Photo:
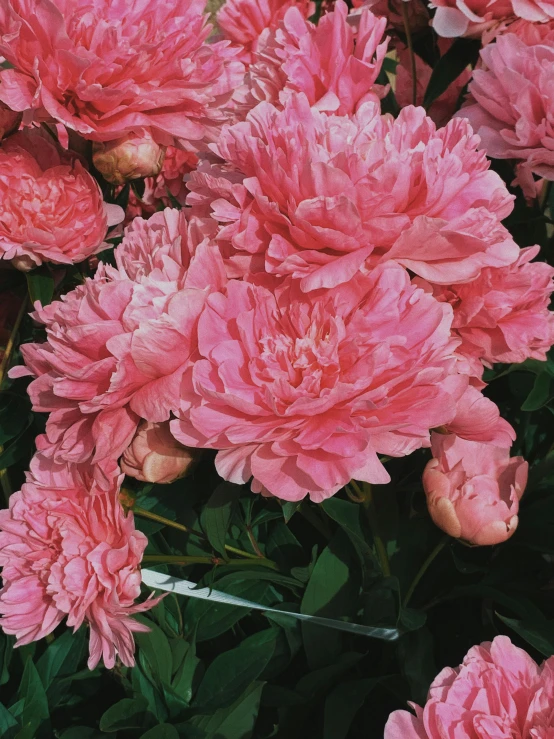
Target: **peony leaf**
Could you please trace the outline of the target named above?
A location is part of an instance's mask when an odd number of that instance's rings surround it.
[[[201,521],[203,529],[212,547],[225,558],[227,555],[225,547],[227,533],[231,520],[234,505],[236,500],[242,489],[240,486],[227,482],[223,482],[218,486],[210,497],[202,513]]]
[[[446,91],[450,84],[456,80],[469,65],[474,66],[479,56],[480,42],[464,38],[460,38],[455,40],[451,47],[439,60],[432,72],[424,97],[423,105],[427,110],[432,103]]]

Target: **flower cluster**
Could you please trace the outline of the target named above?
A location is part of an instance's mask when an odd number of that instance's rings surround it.
[[[78,262],[105,248],[107,228],[124,220],[122,207],[104,202],[102,194],[127,206],[125,226],[110,235],[123,238],[112,255],[32,314],[46,338],[21,345],[24,364],[11,369],[11,377],[31,376],[28,392],[35,411],[48,414],[27,481],[0,516],[1,625],[23,645],[48,634],[65,618],[70,626],[90,624],[90,664],[133,663],[133,632],[144,628],[130,616],[154,605],[155,598],[139,604],[141,557],[147,543],[119,503],[122,473],[148,483],[169,483],[188,473],[203,449],[214,450],[216,471],[226,480],[287,501],[324,501],[353,480],[381,484],[391,481],[381,455],[400,458],[424,447],[432,451],[422,479],[432,519],[451,536],[479,546],[501,543],[514,533],[527,475],[526,461],[509,455],[515,432],[484,393],[486,369],[497,363],[543,360],[554,341],[554,319],[548,308],[554,284],[554,269],[536,259],[539,247],[520,248],[505,225],[515,199],[485,156],[516,159],[533,175],[553,179],[554,45],[549,33],[507,29],[482,51],[482,67],[472,74],[470,103],[454,116],[458,98],[471,73],[466,69],[428,112],[409,103],[414,86],[420,103],[432,71],[400,45],[395,87],[401,109],[396,117],[382,109],[391,88],[384,72],[391,21],[364,7],[352,11],[340,0],[316,24],[306,17],[313,9],[306,1],[230,0],[218,14],[221,35],[212,36],[201,0],[131,1],[8,0],[0,9],[0,51],[12,66],[0,72],[1,122],[6,137],[0,145],[0,256],[19,267]],[[474,22],[547,11],[548,3],[497,1],[484,10],[463,4]],[[434,17],[435,29],[459,22],[460,10],[443,3]],[[419,716],[391,718],[391,737],[417,724]]]

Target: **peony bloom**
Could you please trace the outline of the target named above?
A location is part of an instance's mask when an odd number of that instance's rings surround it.
[[[468,119],[481,138],[481,146],[490,158],[515,159],[531,173],[554,181],[554,42],[548,35],[544,38],[531,34],[504,33],[480,52],[484,68],[475,70],[469,88],[471,98],[458,114]]]
[[[110,474],[110,488],[91,495],[89,477],[72,469],[59,467],[38,453],[31,463],[31,471],[21,491],[10,496],[9,509],[0,510],[0,563],[4,585],[0,592],[0,624],[4,632],[17,637],[16,647],[38,640],[50,633],[67,617],[67,625],[78,629],[84,622],[90,626],[89,669],[93,669],[102,658],[107,668],[114,667],[116,654],[127,667],[134,665],[134,631],[147,631],[146,627],[131,618],[133,614],[147,610],[157,603],[159,599],[150,599],[140,604],[134,603],[140,594],[140,562],[147,543],[146,537],[134,528],[132,513],[125,516],[117,495],[121,480],[116,465],[106,469]]]
[[[434,458],[426,465],[422,478],[429,512],[435,524],[449,535],[476,545],[493,545],[507,540],[517,528],[519,503],[527,482],[528,465],[521,456],[510,458],[509,449],[487,443],[462,439],[453,434],[444,435],[434,433],[432,437],[432,450]]]
[[[439,431],[455,435],[465,440],[507,448],[511,446],[516,437],[515,431],[505,419],[501,418],[499,410],[495,403],[485,396],[474,385],[467,385],[457,400],[455,417]],[[445,385],[455,397],[457,386],[451,382],[459,378],[451,377]]]
[[[14,134],[0,144],[0,259],[21,261],[29,269],[46,261],[64,264],[78,262],[107,247],[104,241],[108,227],[123,221],[123,212],[119,206],[104,203],[97,183],[78,161],[60,152],[54,143],[37,131]]]
[[[548,659],[539,667],[525,651],[514,646],[507,636],[497,636],[494,640],[471,648],[460,667],[443,669],[432,683],[425,708],[414,706],[416,717],[406,711],[396,711],[391,714],[385,729],[384,739],[502,739],[510,737],[521,739],[550,739],[554,728],[554,658]]]
[[[353,114],[362,103],[370,100],[377,101],[386,94],[386,88],[376,83],[387,50],[388,38],[383,41],[386,19],[378,18],[366,9],[356,16],[349,18],[347,5],[341,0],[337,0],[334,11],[324,15],[317,25],[305,20],[297,7],[290,8],[276,29],[265,36],[263,46],[255,55],[245,77],[245,88],[236,98],[242,98],[236,109],[244,115],[261,101],[270,102],[279,107],[292,92],[301,92],[305,94],[310,104],[322,111],[345,115]]]
[[[247,65],[253,61],[253,54],[258,49],[260,38],[266,29],[274,29],[290,7],[296,7],[303,17],[307,17],[310,12],[311,3],[307,0],[226,0],[217,14],[217,24],[224,37],[241,48],[241,58]]]
[[[397,119],[381,115],[378,104],[365,103],[352,118],[325,115],[311,108],[305,95],[291,95],[282,110],[261,102],[243,122],[224,129],[217,145],[217,153],[227,162],[223,165],[203,165],[191,175],[189,203],[197,215],[210,216],[221,226],[217,238],[232,274],[264,270],[270,274],[300,278],[303,291],[336,285],[351,279],[366,262],[370,267],[391,258],[428,280],[442,284],[474,279],[483,267],[507,265],[516,260],[519,249],[500,221],[510,213],[513,200],[499,176],[490,170],[484,153],[476,151],[478,140],[465,120],[457,119],[438,130],[422,108],[405,107]]]
[[[483,33],[488,31],[500,22],[510,18],[514,15],[514,5],[518,0],[471,0],[431,0],[430,7],[435,8],[435,14],[432,21],[433,28],[439,36],[450,38],[462,36],[480,37]],[[522,5],[529,0],[520,0]]]
[[[455,416],[455,398],[442,384],[456,371],[455,344],[450,337],[451,311],[411,284],[407,272],[395,263],[381,265],[368,275],[360,274],[346,286],[305,296],[290,278],[274,290],[236,280],[229,281],[226,292],[210,295],[198,323],[198,356],[183,378],[180,420],[170,422],[173,435],[186,446],[217,449],[216,468],[224,479],[241,484],[253,477],[252,491],[267,492],[286,500],[300,500],[308,494],[316,503],[334,494],[352,478],[383,484],[390,479],[376,453],[403,456],[429,443],[429,429],[448,422]]]
[[[206,44],[211,28],[204,13],[204,0],[159,0],[146,4],[137,0],[98,0],[92,4],[87,0],[7,0],[0,5],[0,51],[15,68],[2,71],[0,78],[0,99],[15,111],[31,110],[36,117],[53,119],[94,141],[113,141],[139,129],[148,129],[157,143],[165,145],[177,142],[186,147],[195,147],[214,136],[225,117],[222,108],[242,79],[243,65],[235,59],[236,53],[226,41]]]
[[[546,353],[554,343],[554,314],[548,310],[551,296],[554,289],[554,269],[544,262],[530,262],[539,253],[539,246],[521,248],[518,260],[508,267],[484,269],[478,278],[465,284],[445,287],[434,285],[433,293],[438,300],[449,302],[454,308],[453,332],[463,340],[458,351],[467,357],[473,368],[473,373],[479,377],[482,373],[481,362],[490,367],[493,363],[520,363],[530,358],[546,361]]]
[[[196,450],[188,449],[177,442],[170,431],[168,422],[160,423],[143,422],[139,427],[135,436],[129,447],[125,450],[121,462],[121,468],[124,473],[139,480],[152,483],[170,483],[183,476],[189,472],[198,454]]]
[[[468,67],[448,86],[447,90],[434,100],[428,110],[428,114],[438,127],[446,125],[457,109],[460,97],[466,85],[471,78],[471,71]],[[397,44],[398,62],[396,69],[396,79],[395,96],[400,107],[406,107],[412,103],[413,96],[411,60],[409,50],[402,44]],[[424,97],[433,70],[417,53],[415,57],[416,65],[416,93],[417,105],[423,105]],[[449,40],[440,37],[437,44],[442,54],[446,53],[451,44]]]
[[[118,140],[107,142],[95,142],[93,149],[93,164],[106,180],[112,184],[121,185],[130,180],[155,176],[159,174],[162,168],[166,147],[158,145],[146,131],[139,134],[128,134]]]
[[[0,139],[4,138],[18,129],[22,120],[22,113],[20,112],[13,111],[3,103],[0,102]]]
[[[46,326],[47,342],[22,345],[22,353],[27,366],[11,369],[11,376],[30,374],[37,378],[28,387],[34,410],[49,413],[45,435],[37,438],[37,447],[58,461],[77,463],[118,458],[132,441],[140,418],[155,422],[167,420],[171,410],[178,408],[180,379],[190,357],[191,337],[198,315],[211,286],[220,287],[223,281],[223,269],[217,248],[209,243],[197,222],[188,223],[184,212],[168,209],[147,220],[135,219],[115,253],[118,269],[100,264],[94,277],[43,309],[38,303],[35,318]]]

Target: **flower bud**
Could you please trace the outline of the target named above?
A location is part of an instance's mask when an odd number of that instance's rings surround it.
[[[121,460],[121,468],[124,473],[139,480],[154,483],[170,483],[188,473],[196,460],[199,452],[181,445],[172,435],[169,428],[169,422],[155,423],[143,421],[139,427],[131,444],[125,451]]]
[[[523,494],[527,480],[528,465],[522,457],[510,458],[509,448],[503,448],[490,444],[462,439],[453,434],[447,435],[432,434],[433,459],[428,463],[423,473],[423,485],[426,495],[429,512],[436,525],[451,536],[475,545],[493,545],[507,540],[514,532],[518,523],[519,500]]]
[[[130,180],[154,176],[158,176],[163,164],[166,147],[158,145],[145,131],[140,134],[132,133],[113,141],[107,142],[95,142],[93,146],[93,163],[96,168],[108,182],[117,185],[121,185]]]
[[[1,102],[0,103],[0,140],[19,129],[23,116],[22,112],[12,111],[8,106]]]
[[[14,268],[22,272],[28,272],[37,267],[37,263],[28,255],[23,254],[15,257],[11,261],[11,263]]]

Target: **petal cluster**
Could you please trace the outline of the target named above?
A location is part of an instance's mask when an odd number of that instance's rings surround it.
[[[36,378],[28,388],[35,410],[49,413],[45,435],[37,439],[38,446],[55,459],[78,463],[119,457],[130,443],[141,418],[155,422],[167,420],[171,411],[179,406],[180,379],[190,357],[192,331],[210,286],[216,287],[223,281],[223,270],[216,247],[210,244],[198,224],[188,222],[183,212],[168,209],[153,216],[149,221],[135,220],[116,251],[117,269],[101,264],[93,278],[45,308],[38,307],[35,317],[46,326],[47,342],[26,344],[21,348],[28,370],[17,368],[15,374],[33,374]]]
[[[422,708],[415,706],[416,716],[406,711],[397,711],[392,714],[385,729],[385,739],[489,739],[493,737],[516,737],[523,739],[549,739],[554,729],[554,658],[547,659],[540,667],[526,652],[513,645],[507,636],[498,636],[492,641],[471,648],[459,668],[445,668],[435,679],[430,689],[427,704]]]
[[[406,270],[391,262],[359,277],[343,288],[306,297],[289,280],[275,291],[232,279],[224,292],[211,295],[198,321],[198,356],[183,378],[180,420],[171,423],[173,435],[185,445],[217,449],[216,466],[221,476],[235,483],[245,483],[253,476],[252,490],[296,501],[308,495],[317,502],[335,493],[352,478],[384,484],[389,478],[376,453],[403,455],[429,443],[429,429],[450,421],[455,414],[455,401],[442,382],[456,371],[455,344],[450,338],[451,310],[411,284]]]
[[[386,92],[386,87],[376,84],[387,49],[388,39],[383,39],[387,19],[377,17],[368,10],[363,10],[356,16],[348,17],[348,9],[343,0],[338,0],[333,11],[323,16],[317,25],[305,20],[297,6],[288,10],[275,30],[264,35],[245,77],[245,86],[237,95],[237,110],[242,116],[260,102],[265,101],[280,106],[292,92],[300,92],[305,94],[310,104],[321,110],[349,116],[364,102],[381,98]]]
[[[104,204],[99,186],[78,159],[61,152],[53,142],[37,131],[14,134],[0,143],[0,259],[9,260],[17,259],[31,267],[46,261],[61,264],[79,262],[106,247],[104,241],[108,227],[123,221],[123,212],[119,206]]]
[[[550,35],[507,33],[498,37],[495,42],[487,45],[481,52],[482,68],[475,70],[469,88],[471,95],[467,105],[458,113],[468,119],[481,138],[481,145],[491,158],[516,159],[531,173],[554,181],[554,41]]]
[[[466,121],[457,118],[439,130],[422,108],[405,107],[396,120],[381,114],[377,104],[365,102],[353,117],[326,115],[312,108],[303,93],[289,97],[283,110],[263,102],[249,114],[246,121],[224,129],[216,147],[225,164],[202,165],[190,179],[192,213],[213,218],[221,227],[217,239],[233,273],[262,270],[272,274],[300,279],[303,291],[336,285],[350,280],[361,268],[392,259],[432,282],[444,284],[473,280],[483,267],[509,265],[517,259],[519,249],[501,222],[512,210],[512,199],[500,177],[490,170],[484,153],[476,151],[479,141]]]
[[[243,67],[227,42],[205,43],[211,31],[202,0],[160,0],[146,4],[138,0],[71,0],[6,0],[0,8],[0,51],[14,68],[0,73],[0,99],[16,111],[32,109],[37,117],[52,118],[87,138],[99,141],[110,141],[142,128],[150,131],[156,142],[166,145],[178,141],[184,146],[195,147],[214,135],[225,116],[222,108],[242,79]]]
[[[153,599],[137,604],[141,580],[139,566],[148,539],[134,527],[132,514],[125,515],[119,501],[120,476],[116,464],[103,467],[109,483],[107,490],[91,492],[94,483],[90,474],[73,466],[58,465],[38,453],[33,459],[27,481],[20,491],[11,496],[9,509],[0,510],[0,562],[4,587],[0,591],[0,625],[4,631],[17,637],[17,645],[27,644],[50,634],[63,619],[76,630],[85,622],[90,628],[90,653],[88,665],[91,670],[102,660],[108,668],[114,667],[116,655],[128,666],[134,665],[134,632],[147,630],[145,626],[132,619],[132,615],[150,608],[158,601]]]

